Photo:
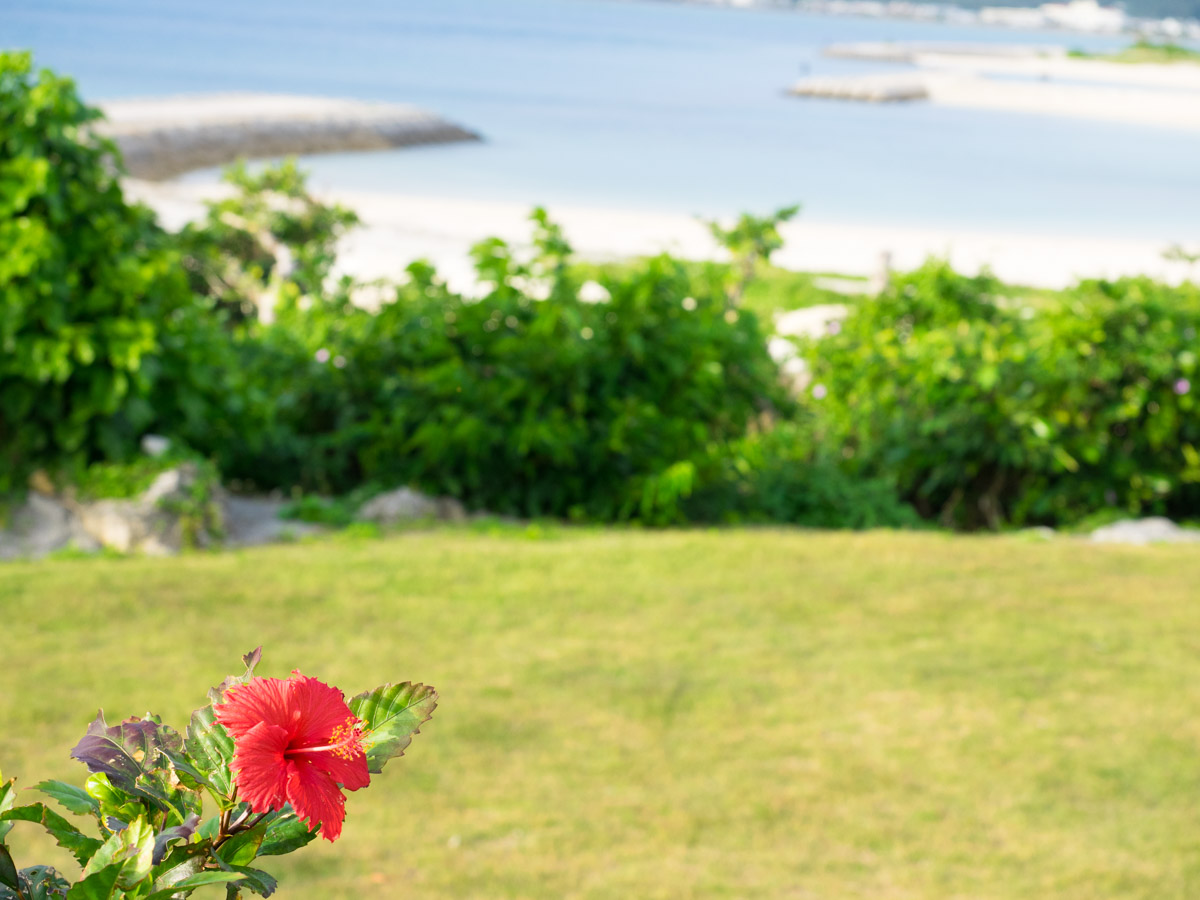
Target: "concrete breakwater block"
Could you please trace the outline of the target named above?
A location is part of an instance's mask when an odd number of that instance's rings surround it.
[[[254,94],[216,94],[108,102],[100,105],[107,118],[96,127],[120,146],[130,176],[153,180],[167,179],[195,169],[227,164],[239,158],[254,158],[392,148],[420,144],[480,140],[480,135],[422,109],[405,105],[286,95]]]
[[[815,77],[803,79],[792,86],[789,92],[797,96],[860,101],[865,102],[897,102],[929,99],[929,87],[922,78],[908,74],[894,75],[879,75],[844,77]]]

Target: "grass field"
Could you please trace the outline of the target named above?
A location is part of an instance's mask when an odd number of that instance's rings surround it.
[[[344,838],[265,865],[284,878],[279,897],[302,898],[1179,898],[1200,896],[1200,554],[1187,547],[1113,548],[1077,542],[914,534],[830,534],[750,530],[725,532],[550,531],[541,537],[444,531],[160,560],[61,561],[0,566],[0,768],[28,785],[44,777],[79,779],[83,770],[66,755],[100,705],[112,719],[152,709],[178,725],[250,647],[266,644],[263,674],[285,674],[294,666],[354,692],[386,680],[419,678],[441,689],[441,707],[402,760],[350,802]],[[21,834],[18,865],[30,865],[45,846]]]

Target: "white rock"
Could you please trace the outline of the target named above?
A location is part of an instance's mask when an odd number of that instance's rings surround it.
[[[171,555],[181,550],[185,542],[184,512],[180,506],[193,504],[192,490],[200,476],[198,468],[188,462],[161,473],[141,496],[128,500],[66,501],[84,531],[102,545],[123,553],[140,553],[153,556]],[[189,511],[193,515],[200,515],[204,519],[197,532],[189,536],[201,546],[207,546],[222,528],[219,509],[215,504],[210,508]]]
[[[1144,545],[1152,543],[1180,543],[1200,541],[1200,531],[1183,529],[1171,520],[1159,516],[1138,520],[1132,519],[1122,520],[1096,530],[1089,536],[1093,542]]]
[[[451,498],[432,498],[406,487],[379,495],[363,505],[358,514],[359,519],[385,526],[405,522],[439,519],[451,521],[460,521],[466,519],[466,511],[458,501]]]
[[[38,493],[30,493],[26,500],[12,512],[7,528],[0,529],[0,559],[38,558],[62,549],[71,548],[92,552],[100,549],[100,544],[82,528],[75,516],[58,500]]]
[[[143,453],[151,457],[157,458],[166,454],[170,448],[171,443],[169,439],[161,435],[147,434],[141,438],[140,446]]]

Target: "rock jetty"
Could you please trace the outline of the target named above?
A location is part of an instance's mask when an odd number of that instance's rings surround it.
[[[929,98],[929,88],[927,82],[920,77],[907,74],[888,74],[844,77],[814,77],[802,79],[790,88],[790,93],[797,96],[880,103],[924,100]]]
[[[151,180],[165,180],[192,170],[227,164],[238,159],[394,148],[411,145],[480,140],[479,134],[414,106],[301,96],[243,93],[230,93],[105,102],[101,106],[106,118],[97,128],[117,142],[131,176]]]

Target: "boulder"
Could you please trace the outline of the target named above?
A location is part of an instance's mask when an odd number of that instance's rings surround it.
[[[1093,531],[1089,538],[1092,542],[1143,545],[1154,543],[1180,543],[1200,541],[1200,531],[1185,529],[1168,519],[1160,517],[1151,517],[1138,520],[1133,519],[1121,520]]]
[[[388,526],[408,522],[433,520],[462,521],[468,517],[461,503],[453,498],[432,498],[406,487],[378,495],[360,508],[357,518],[383,526]]]
[[[75,549],[93,553],[101,548],[101,544],[83,528],[80,522],[65,505],[56,499],[32,491],[21,505],[14,509],[8,519],[7,527],[0,529],[0,560],[41,557],[62,549]]]
[[[214,500],[212,487],[203,483],[199,468],[191,463],[184,463],[161,473],[141,495],[134,499],[82,501],[67,497],[64,502],[77,519],[83,530],[103,546],[125,553],[141,553],[153,556],[171,555],[186,546],[206,547],[214,543],[222,531],[220,506]]]

